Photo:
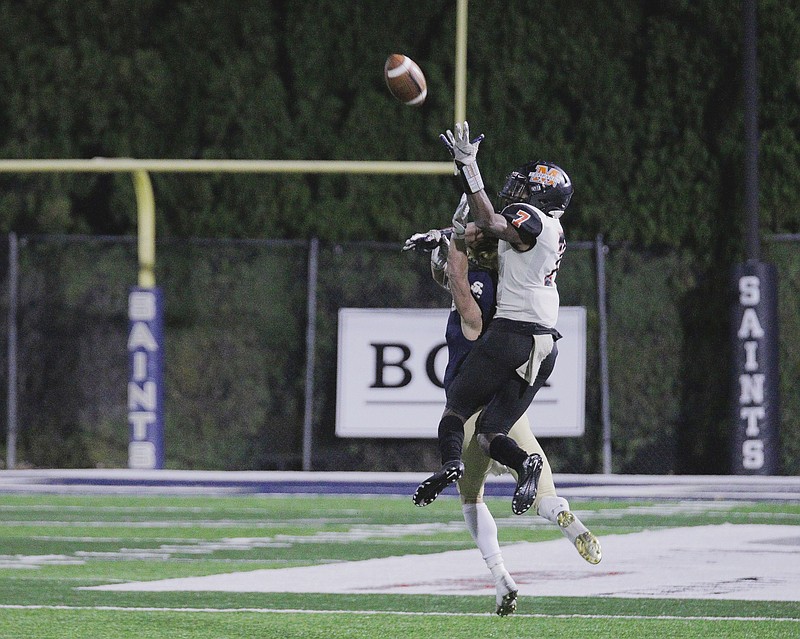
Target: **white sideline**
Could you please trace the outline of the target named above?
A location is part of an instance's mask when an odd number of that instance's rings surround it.
[[[100,469],[28,469],[22,470],[0,470],[0,493],[155,494],[293,494],[304,493],[383,494],[408,496],[429,473],[317,472],[283,471],[211,471]],[[604,499],[692,499],[770,501],[800,501],[800,477],[792,476],[646,475],[557,474],[553,475],[560,494],[567,498]],[[490,478],[487,484],[487,495],[493,489],[506,493],[513,480],[508,475]]]
[[[345,610],[341,609],[327,610],[276,608],[219,608],[131,606],[91,606],[0,604],[0,610],[35,610],[125,612],[180,613],[243,614],[276,614],[297,615],[398,616],[482,617],[493,616],[493,613],[446,612],[440,611],[357,610]],[[763,621],[800,624],[800,619],[788,617],[738,616],[644,615],[580,614],[554,614],[538,613],[528,614],[517,612],[514,618],[563,619],[599,619],[608,620],[619,619],[642,620],[723,621]]]
[[[553,596],[800,601],[800,526],[722,524],[649,531],[602,537],[603,561],[595,567],[585,563],[565,539],[535,543],[518,543],[503,547],[505,563],[517,583],[521,596]],[[494,598],[494,585],[478,550],[462,550],[429,555],[411,555],[304,567],[238,572],[199,577],[94,586],[85,590],[122,591],[161,591],[288,592],[294,593],[480,595]]]

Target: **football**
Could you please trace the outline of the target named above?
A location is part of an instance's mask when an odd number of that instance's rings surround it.
[[[412,106],[419,106],[423,104],[427,95],[427,85],[425,77],[419,66],[410,58],[401,54],[391,54],[386,61],[384,69],[385,80],[391,94],[402,103]]]

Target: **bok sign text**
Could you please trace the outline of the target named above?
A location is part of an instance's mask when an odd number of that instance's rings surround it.
[[[341,437],[416,438],[436,438],[438,424],[445,402],[442,380],[448,357],[444,336],[449,309],[365,309],[345,308],[339,310],[336,434]],[[584,307],[561,307],[557,327],[564,337],[557,342],[559,353],[555,368],[546,386],[539,391],[528,413],[533,432],[540,437],[581,436],[584,432],[586,345],[586,315]]]

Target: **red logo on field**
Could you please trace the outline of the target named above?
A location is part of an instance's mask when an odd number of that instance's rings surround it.
[[[512,222],[513,225],[518,228],[526,221],[531,217],[530,213],[523,210],[519,210],[515,212],[517,216]]]

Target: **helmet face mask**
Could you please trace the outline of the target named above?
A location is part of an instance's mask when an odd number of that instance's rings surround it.
[[[574,190],[569,176],[558,166],[549,162],[539,161],[529,163],[512,171],[507,177],[505,184],[498,194],[499,198],[506,204],[513,203],[528,203],[538,208],[543,212],[557,218],[561,216],[553,213],[557,211],[563,213],[569,204]]]
[[[494,271],[498,271],[498,239],[493,237],[485,236],[475,242],[467,246],[467,253],[469,262],[475,266],[487,270]]]

